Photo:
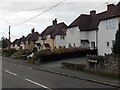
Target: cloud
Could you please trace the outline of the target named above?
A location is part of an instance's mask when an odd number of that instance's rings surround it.
[[[73,21],[81,14],[89,14],[90,10],[94,10],[93,9],[97,10],[97,12],[100,12],[106,10],[106,5],[107,5],[105,1],[101,0],[98,0],[103,2],[98,2],[94,0],[94,2],[90,2],[89,0],[84,1],[82,0],[65,0],[65,2],[54,8],[39,16],[29,21],[22,24],[19,24],[43,12],[54,5],[63,0],[57,0],[57,2],[51,0],[51,1],[46,0],[45,2],[33,1],[34,0],[27,2],[29,1],[24,2],[25,0],[22,3],[22,0],[19,0],[20,2],[8,0],[6,2],[5,0],[3,1],[1,0],[0,7],[0,27],[1,25],[0,32],[0,37],[3,36],[3,35],[8,37],[8,26],[11,25],[12,40],[16,39],[17,38],[23,36],[21,35],[26,35],[31,32],[31,30],[34,26],[37,32],[38,31],[40,33],[48,26],[52,24],[52,20],[55,18],[59,19],[58,20],[58,24],[60,22],[64,22],[68,25]],[[119,0],[113,0],[115,1],[113,2],[118,3],[118,1]],[[49,2],[46,2],[47,1]],[[86,2],[87,1],[89,2]],[[20,25],[17,25],[18,24]],[[15,25],[17,26],[14,26]]]

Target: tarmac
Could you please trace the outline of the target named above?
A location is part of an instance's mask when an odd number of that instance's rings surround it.
[[[93,74],[95,73],[90,73],[82,71],[71,70],[69,69],[61,68],[61,62],[65,61],[74,63],[78,63],[78,62],[82,64],[85,64],[87,59],[84,57],[80,58],[68,59],[65,60],[55,61],[44,63],[42,63],[38,65],[26,63],[25,61],[21,60],[17,60],[9,58],[7,58],[7,61],[11,62],[12,59],[12,62],[17,64],[20,65],[28,67],[28,66],[32,68],[33,69],[44,71],[57,74],[64,75],[66,76],[75,78],[80,79],[86,80],[94,82],[103,84],[112,86],[120,88],[120,77],[119,79],[117,78],[112,77],[103,75]]]

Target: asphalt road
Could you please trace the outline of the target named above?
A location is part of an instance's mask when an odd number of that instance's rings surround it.
[[[54,88],[114,88],[114,87],[107,85],[97,83],[89,81],[79,79],[65,76],[56,74],[43,71],[32,69],[31,67],[27,67],[22,65],[18,65],[13,63],[8,62],[3,60],[2,69],[2,80],[3,80],[2,82],[3,88],[45,88],[49,90],[54,90]]]

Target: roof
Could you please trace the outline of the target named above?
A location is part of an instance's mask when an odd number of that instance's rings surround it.
[[[50,35],[52,37],[50,38],[55,38],[56,35],[65,35],[66,34],[67,26],[63,21],[62,23],[61,23],[54,25],[48,26],[41,34],[41,35],[43,38],[47,35]]]
[[[33,32],[33,33],[28,34],[25,39],[25,41],[29,41],[29,42],[33,41],[37,41],[39,36],[41,35],[37,32]]]
[[[98,30],[98,26],[101,20],[103,20],[115,17],[119,17],[120,15],[120,1],[119,3],[109,10],[96,14],[93,15],[89,14],[91,15],[82,14],[76,19],[68,26],[69,28],[72,27],[78,26],[81,31],[85,31]]]
[[[23,37],[19,39],[15,39],[12,44],[15,45],[15,44],[20,45],[23,40],[24,42],[25,38],[26,37]]]

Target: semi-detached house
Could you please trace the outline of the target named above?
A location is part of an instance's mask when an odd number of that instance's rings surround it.
[[[53,20],[53,25],[49,26],[41,33],[39,38],[38,39],[37,44],[41,43],[40,44],[40,49],[51,49],[52,50],[56,48],[65,48],[66,44],[66,36],[67,26],[64,22],[58,23],[57,24],[57,19]]]
[[[111,4],[107,5],[107,11],[106,11],[99,13],[97,13],[97,15],[95,10],[90,11],[90,15],[82,14],[68,26],[68,28],[66,34],[67,42],[66,40],[67,46],[67,47],[71,46],[73,47],[77,47],[81,46],[90,48],[91,49],[98,49],[98,54],[100,55],[104,55],[104,53],[108,54],[112,53],[112,50],[115,39],[115,34],[118,29],[118,25],[120,21],[120,1],[117,5]]]

